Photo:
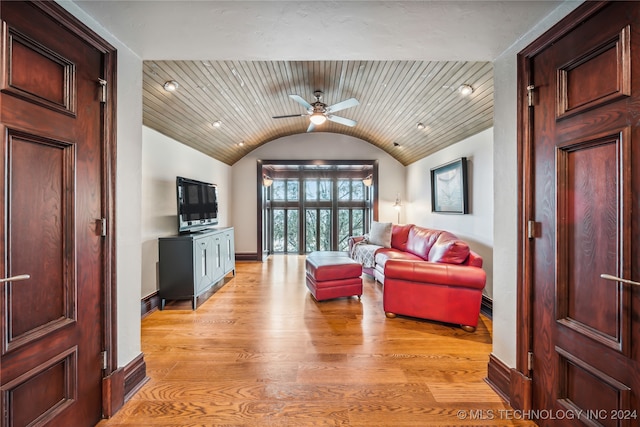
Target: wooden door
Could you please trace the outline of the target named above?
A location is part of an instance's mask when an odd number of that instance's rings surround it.
[[[105,307],[102,300],[106,278],[105,241],[101,228],[107,184],[103,183],[104,133],[102,91],[98,79],[103,77],[104,55],[89,43],[51,18],[43,9],[50,10],[50,6],[39,6],[25,2],[2,2],[0,13],[2,24],[2,72],[0,82],[0,129],[2,133],[2,161],[0,165],[0,190],[3,196],[0,226],[1,244],[0,269],[4,277],[27,274],[29,279],[4,283],[0,297],[1,317],[0,402],[1,426],[93,426],[101,418]]]
[[[532,402],[534,410],[551,412],[533,412],[541,425],[640,426],[640,286],[602,278],[606,274],[638,282],[640,273],[640,2],[614,2],[610,4],[587,4],[570,18],[572,28],[558,27],[554,38],[535,46],[526,64],[533,106],[527,106],[531,146],[527,157],[531,175],[525,177],[530,204],[525,207],[530,233],[526,249],[530,262],[526,279],[532,288]]]

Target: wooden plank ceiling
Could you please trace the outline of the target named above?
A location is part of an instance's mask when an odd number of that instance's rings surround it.
[[[305,113],[304,108],[287,95],[297,94],[312,104],[315,90],[324,91],[323,102],[330,106],[353,96],[361,105],[340,111],[336,115],[357,121],[357,126],[351,127],[328,121],[317,127],[314,132],[334,132],[359,138],[384,150],[403,164],[407,165],[488,128],[493,125],[493,68],[491,62],[419,61],[143,61],[143,121],[146,126],[230,165],[261,145],[281,137],[306,132],[309,125],[308,116],[273,120],[272,116]],[[180,87],[174,92],[164,91],[163,84],[170,80],[178,81]],[[475,91],[469,96],[462,96],[457,89],[463,84],[471,85]],[[424,123],[425,129],[419,129],[417,123]],[[217,121],[222,124],[218,127],[211,125]]]

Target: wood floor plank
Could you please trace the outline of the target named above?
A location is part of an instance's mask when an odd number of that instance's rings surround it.
[[[265,262],[237,262],[236,277],[226,277],[224,285],[194,311],[190,309],[190,302],[171,302],[164,311],[157,311],[143,318],[141,343],[150,379],[112,419],[100,421],[99,427],[160,426],[164,427],[277,426],[423,427],[428,426],[534,426],[531,422],[503,415],[513,414],[507,404],[484,382],[492,339],[491,320],[482,316],[476,332],[471,334],[454,325],[402,317],[387,319],[382,308],[382,286],[365,275],[363,299],[344,298],[316,303],[304,285],[304,256],[272,256]]]

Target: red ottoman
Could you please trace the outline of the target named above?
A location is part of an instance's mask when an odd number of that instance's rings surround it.
[[[345,252],[323,251],[317,251],[309,253],[306,259],[306,285],[314,298],[318,301],[342,297],[347,297],[355,295],[359,297],[362,295],[363,288],[361,276],[362,272],[362,265],[349,257]]]

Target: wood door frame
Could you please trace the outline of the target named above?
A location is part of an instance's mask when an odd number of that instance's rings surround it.
[[[103,270],[103,282],[101,307],[102,311],[102,324],[103,350],[107,353],[106,368],[103,373],[103,415],[109,417],[124,404],[124,382],[125,376],[122,368],[118,370],[117,349],[117,307],[116,292],[117,288],[116,271],[116,112],[117,52],[115,48],[64,8],[56,3],[48,1],[33,1],[32,4],[50,16],[69,31],[100,52],[103,57],[102,78],[107,81],[106,100],[102,105],[102,152],[101,167],[102,189],[101,193],[102,217],[106,219],[106,234],[104,241],[102,266]]]
[[[517,134],[518,188],[517,239],[518,243],[517,254],[517,270],[516,367],[510,369],[509,380],[509,390],[500,390],[509,397],[510,405],[517,409],[528,410],[532,408],[533,379],[529,370],[529,353],[533,348],[534,327],[533,322],[533,301],[534,287],[532,279],[533,253],[532,240],[528,236],[528,220],[535,220],[533,199],[534,167],[533,149],[534,145],[532,132],[533,120],[528,104],[527,87],[533,83],[531,65],[533,58],[588,18],[610,3],[609,1],[583,3],[518,54],[517,59]],[[540,230],[533,228],[533,236],[538,235]],[[536,93],[533,89],[534,102]]]

